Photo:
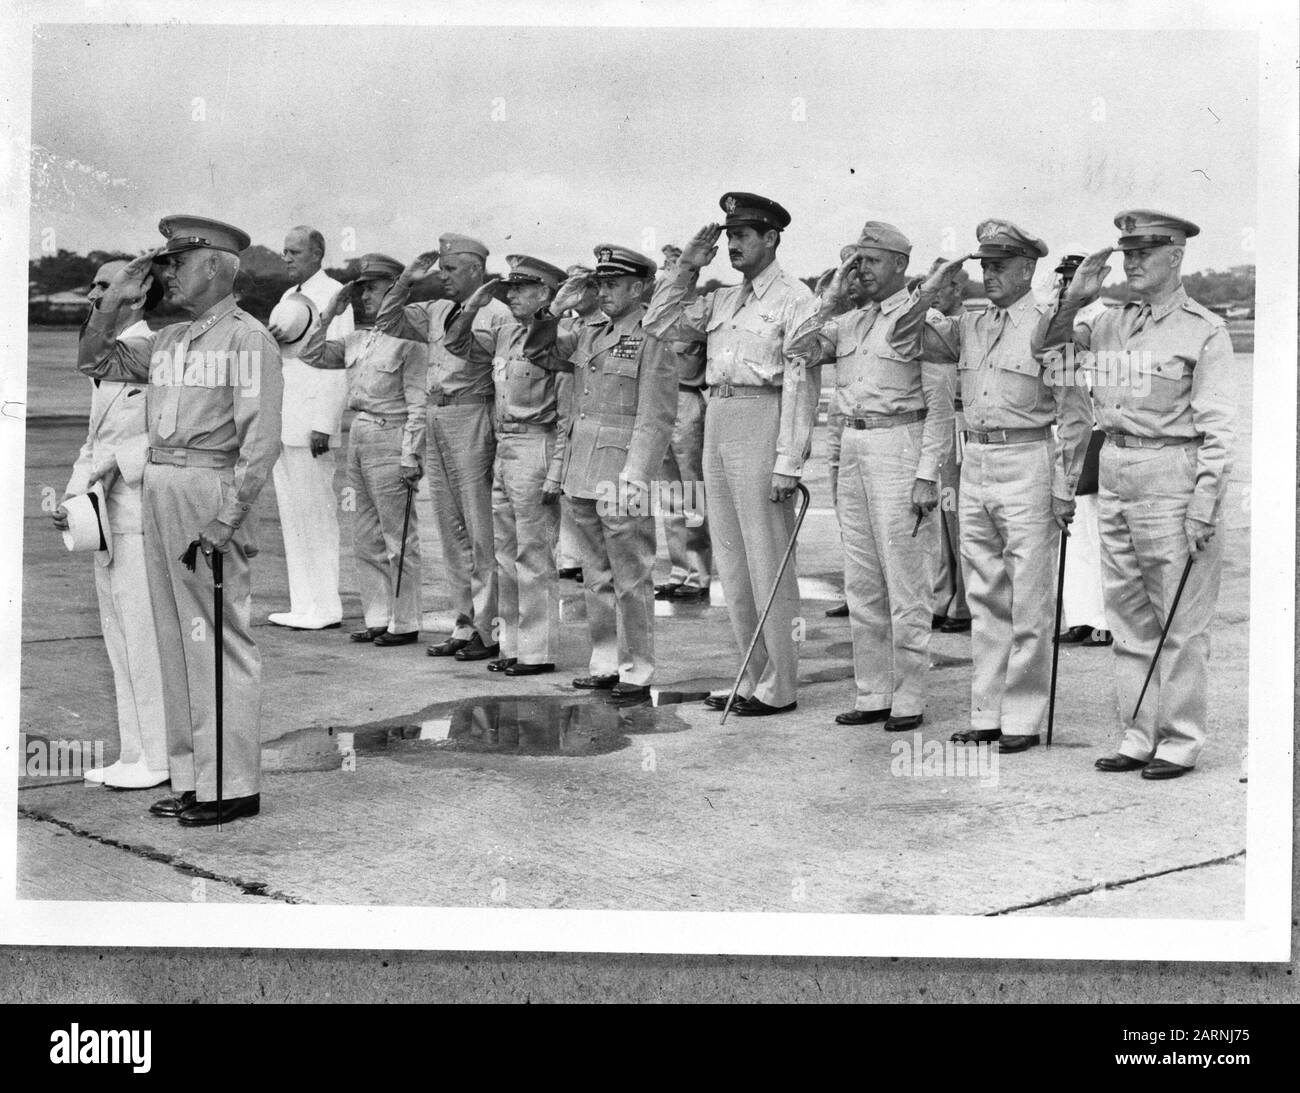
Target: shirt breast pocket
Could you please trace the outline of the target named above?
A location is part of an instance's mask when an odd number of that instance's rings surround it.
[[[850,386],[853,381],[855,373],[855,359],[858,353],[858,342],[855,340],[850,342],[841,342],[836,346],[835,369],[835,383],[838,389]]]
[[[1190,370],[1186,359],[1177,357],[1164,361],[1152,361],[1139,353],[1131,368],[1134,379],[1134,393],[1145,407],[1159,413],[1176,413],[1186,404]]]
[[[1000,375],[1000,392],[1002,401],[1012,409],[1028,412],[1036,408],[1041,397],[1042,385],[1041,368],[1036,360],[1026,354],[1002,359],[996,364]]]

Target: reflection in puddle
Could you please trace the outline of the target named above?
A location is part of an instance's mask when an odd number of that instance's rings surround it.
[[[382,753],[411,758],[447,752],[576,757],[607,754],[629,746],[629,735],[673,733],[690,727],[668,706],[702,700],[709,692],[688,689],[653,689],[649,697],[627,704],[594,697],[543,696],[474,700],[430,706],[406,718],[347,728],[311,728],[292,733],[262,747],[262,766],[265,771],[294,772],[354,769],[359,758]]]

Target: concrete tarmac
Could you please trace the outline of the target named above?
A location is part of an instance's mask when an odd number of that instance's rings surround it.
[[[350,644],[346,632],[360,623],[349,511],[342,511],[343,630],[298,634],[265,623],[267,613],[288,607],[286,573],[271,485],[257,503],[262,553],[253,562],[255,632],[264,657],[262,813],[216,830],[188,829],[145,813],[160,791],[117,792],[51,776],[19,778],[19,898],[452,906],[1233,919],[1244,915],[1249,541],[1250,383],[1240,387],[1240,443],[1225,514],[1229,545],[1214,637],[1209,744],[1195,773],[1167,784],[1093,771],[1093,759],[1112,750],[1118,730],[1109,650],[1062,646],[1055,746],[964,765],[942,745],[969,721],[970,635],[934,634],[926,722],[916,735],[834,725],[834,715],[854,705],[848,621],[823,617],[840,598],[840,554],[819,427],[808,482],[814,497],[797,552],[805,621],[798,711],[778,718],[727,720],[687,697],[727,685],[738,664],[719,584],[710,604],[660,607],[656,635],[660,706],[619,709],[570,685],[587,667],[581,587],[564,581],[562,650],[557,674],[515,680],[424,653],[424,644],[447,634],[451,622],[426,488],[420,494],[426,616],[421,645],[386,649]],[[85,423],[50,417],[28,421],[21,724],[30,739],[104,741],[107,760],[117,756],[112,677],[101,639],[89,557],[67,555],[40,504],[44,487],[62,490]]]

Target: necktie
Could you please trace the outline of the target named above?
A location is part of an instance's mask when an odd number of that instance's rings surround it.
[[[754,297],[753,287],[751,282],[747,280],[743,282],[740,292],[738,293],[736,306],[733,313],[733,317],[741,311],[749,300]]]
[[[1005,327],[1007,315],[1006,310],[995,307],[988,313],[989,317],[985,347],[984,360],[988,359],[1001,336]]]
[[[1149,303],[1143,302],[1137,310],[1132,328],[1130,330],[1130,337],[1140,332],[1144,327],[1152,316],[1151,309]]]

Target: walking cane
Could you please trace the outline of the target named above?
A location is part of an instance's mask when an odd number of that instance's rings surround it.
[[[211,555],[214,596],[214,617],[217,635],[214,642],[215,670],[216,756],[216,798],[219,832],[221,828],[220,818],[223,811],[223,662],[224,630],[223,599],[223,554],[214,548]]]
[[[412,503],[416,487],[409,483],[405,483],[408,493],[406,502],[399,557],[399,567],[394,595],[394,602],[400,595],[402,577]],[[394,611],[396,611],[396,603],[394,603]]]
[[[1173,619],[1182,595],[1194,560],[1190,553],[1184,568],[1154,655],[1141,691],[1133,712],[1132,720],[1136,721],[1139,710],[1155,669],[1172,624]]]
[[[791,536],[779,568],[777,576],[768,599],[734,682],[724,708],[721,724],[725,724],[739,687],[776,596],[780,583],[793,551],[797,537],[810,503],[810,493],[803,483],[799,482],[796,487],[802,497],[802,501]]]
[[[1058,671],[1060,635],[1063,607],[1063,590],[1066,567],[1066,553],[1069,534],[1067,527],[1061,530],[1060,543],[1052,660],[1049,694],[1049,706],[1046,736],[1046,746],[1051,747]]]

